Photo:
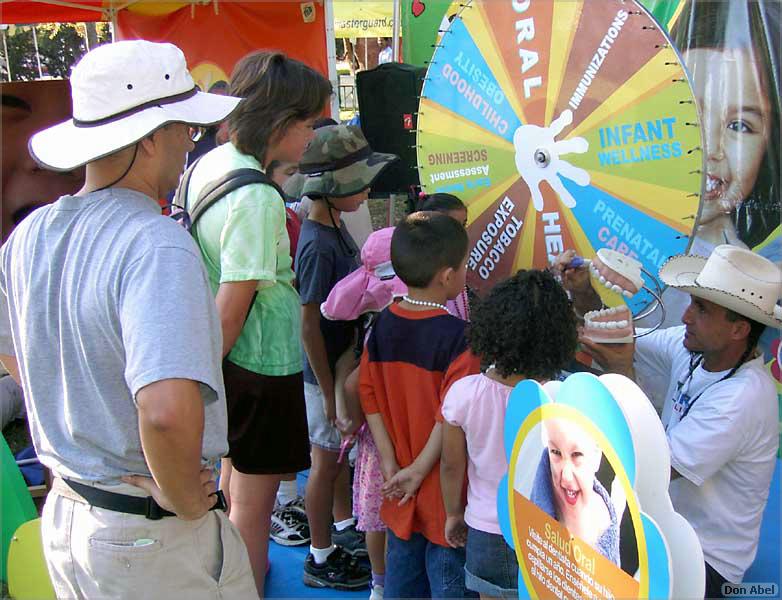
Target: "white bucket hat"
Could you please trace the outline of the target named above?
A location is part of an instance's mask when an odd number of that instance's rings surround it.
[[[767,259],[749,250],[726,244],[716,247],[708,258],[692,255],[679,255],[672,257],[664,263],[659,272],[660,280],[667,285],[712,302],[765,325],[779,328],[782,324],[782,308],[776,304],[782,293],[782,273],[776,265]]]
[[[240,102],[239,98],[199,92],[187,69],[185,57],[179,48],[171,44],[135,40],[103,45],[87,53],[73,69],[71,79],[73,107],[73,119],[51,127],[32,136],[29,143],[29,150],[34,159],[44,167],[58,171],[67,171],[112,154],[137,142],[167,123],[178,122],[202,126],[215,124],[226,118]]]

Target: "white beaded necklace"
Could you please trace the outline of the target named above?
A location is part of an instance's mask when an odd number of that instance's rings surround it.
[[[437,308],[445,311],[449,314],[451,314],[450,310],[446,306],[442,304],[433,302],[416,300],[410,298],[409,296],[405,295],[402,299],[407,302],[413,305],[428,307]]]

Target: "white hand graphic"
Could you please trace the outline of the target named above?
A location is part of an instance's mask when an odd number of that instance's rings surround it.
[[[567,161],[560,159],[560,155],[571,153],[585,153],[590,145],[584,138],[578,137],[562,141],[555,141],[555,137],[559,135],[566,126],[572,123],[573,118],[571,109],[566,109],[548,128],[532,125],[521,125],[514,134],[515,161],[518,172],[530,188],[535,209],[539,212],[543,210],[544,202],[538,185],[545,179],[569,209],[575,207],[576,201],[563,185],[558,175],[562,175],[574,181],[582,187],[591,183],[589,173],[583,169],[573,166]]]

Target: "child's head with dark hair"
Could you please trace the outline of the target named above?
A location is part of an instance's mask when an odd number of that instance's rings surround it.
[[[237,63],[232,74],[229,89],[230,94],[244,99],[228,119],[230,139],[240,152],[253,156],[264,166],[273,160],[298,163],[312,136],[312,126],[325,107],[332,93],[332,87],[328,79],[307,65],[280,52],[264,50],[248,54]],[[283,151],[276,155],[269,155],[270,148],[282,146]]]
[[[265,171],[267,176],[275,182],[278,186],[283,187],[287,180],[297,173],[298,169],[298,165],[295,163],[272,160],[267,166]]]
[[[454,195],[446,193],[436,193],[422,196],[420,200],[418,210],[423,211],[432,211],[446,214],[459,222],[465,227],[467,223],[467,209],[465,205],[459,198]]]
[[[391,258],[395,273],[409,288],[427,288],[441,275],[457,274],[464,270],[468,246],[468,238],[464,227],[452,218],[438,212],[415,212],[402,219],[396,227],[391,241]],[[459,286],[447,291],[454,294],[448,299],[455,297],[463,287],[464,281]],[[462,281],[464,273],[460,274]]]
[[[497,284],[483,300],[473,309],[468,333],[471,350],[485,363],[492,364],[501,376],[523,375],[528,378],[540,380],[550,380],[574,357],[577,342],[576,319],[566,292],[549,271],[527,270],[519,273]]]

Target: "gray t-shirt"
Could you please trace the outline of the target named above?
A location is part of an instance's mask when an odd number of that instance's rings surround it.
[[[221,368],[221,327],[200,254],[191,236],[173,220],[161,216],[158,205],[146,195],[124,189],[111,189],[79,197],[66,196],[26,217],[0,251],[0,353],[17,356],[34,444],[41,461],[60,476],[111,483],[127,473],[150,474],[142,453],[135,396],[143,386],[165,379],[178,378],[199,381],[206,410],[202,457],[212,463],[227,451],[227,419]]]

